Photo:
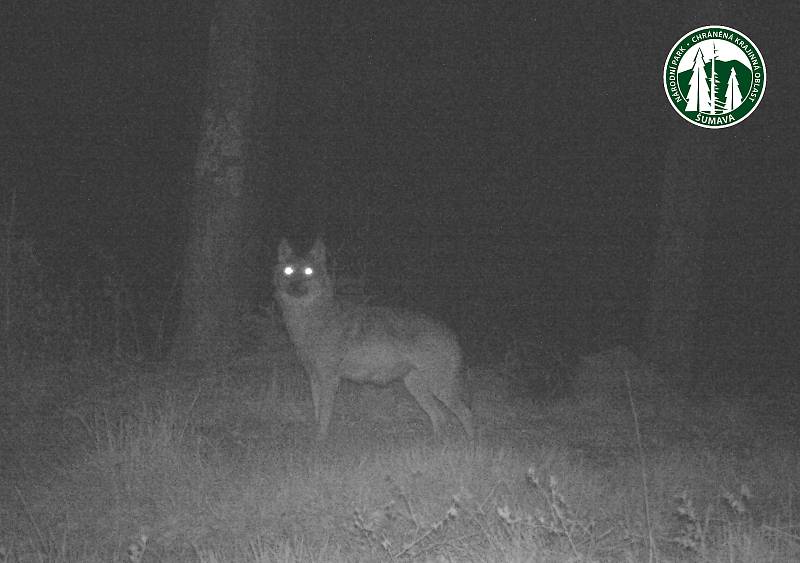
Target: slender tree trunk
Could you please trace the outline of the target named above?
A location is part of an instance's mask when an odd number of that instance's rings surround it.
[[[664,179],[662,193],[660,226],[652,273],[648,333],[651,359],[677,376],[691,374],[697,340],[697,324],[700,307],[706,227],[706,211],[709,187],[714,181],[716,151],[713,136],[719,131],[707,131],[681,122],[680,131],[676,131],[666,156]]]
[[[660,226],[652,269],[649,315],[647,325],[650,359],[678,379],[687,378],[693,375],[698,348],[699,332],[699,314],[701,310],[707,214],[713,207],[710,200],[719,177],[720,158],[729,130],[708,130],[689,124],[674,114],[672,118],[670,140],[666,151],[660,210]],[[706,0],[685,6],[691,20],[680,33],[719,21],[724,10],[721,1]]]
[[[194,175],[194,191],[182,283],[181,315],[172,353],[174,359],[196,361],[206,364],[224,358],[230,347],[238,305],[244,295],[242,275],[244,268],[244,225],[252,197],[246,165],[248,130],[253,109],[256,74],[256,30],[255,19],[256,0],[217,0],[210,32],[206,102],[203,118],[203,136],[197,153]]]

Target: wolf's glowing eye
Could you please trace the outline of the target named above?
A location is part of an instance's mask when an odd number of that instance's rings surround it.
[[[310,267],[306,267],[304,270],[304,274],[308,277],[310,277],[313,273],[313,269]]]
[[[283,272],[285,276],[289,276],[293,275],[295,270],[294,269],[292,266],[286,266],[283,271]]]

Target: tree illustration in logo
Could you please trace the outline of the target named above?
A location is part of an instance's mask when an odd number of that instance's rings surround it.
[[[740,106],[743,100],[739,81],[735,67],[736,61],[722,61],[718,59],[716,44],[712,42],[712,56],[706,62],[702,49],[698,48],[695,55],[689,77],[685,111],[690,112],[699,112],[712,115],[731,112]],[[720,73],[727,78],[724,82],[720,80]]]

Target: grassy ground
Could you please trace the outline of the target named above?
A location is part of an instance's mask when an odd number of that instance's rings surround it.
[[[644,399],[634,394],[639,436],[627,394],[580,394],[544,401],[517,396],[492,378],[493,369],[483,370],[472,401],[480,436],[476,444],[467,444],[454,422],[447,440],[434,441],[421,412],[401,388],[375,389],[345,386],[338,397],[330,441],[316,445],[303,385],[267,386],[264,371],[232,370],[204,377],[157,367],[86,366],[29,368],[5,374],[0,387],[0,562],[317,561],[759,561],[800,561],[800,527],[795,506],[800,476],[800,423],[794,395],[780,394],[693,401],[663,393]]]

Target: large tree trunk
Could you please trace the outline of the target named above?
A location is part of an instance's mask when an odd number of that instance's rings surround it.
[[[729,136],[728,129],[708,130],[689,124],[676,115],[671,115],[671,134],[665,157],[664,177],[662,187],[660,226],[651,276],[651,290],[647,328],[650,358],[678,380],[695,376],[699,334],[698,325],[702,299],[705,239],[707,228],[707,214],[711,208],[711,195],[716,192],[715,185],[720,177],[719,169],[724,140]],[[723,10],[722,1],[707,0],[688,4],[683,13],[690,14],[686,27],[676,35],[721,20]]]
[[[194,178],[195,183],[182,284],[181,314],[172,354],[174,359],[198,361],[204,364],[224,358],[230,347],[238,305],[245,296],[243,240],[244,224],[252,197],[246,165],[248,128],[253,108],[256,73],[256,35],[255,0],[218,0],[210,31],[207,90],[203,124],[203,135],[196,158]]]

